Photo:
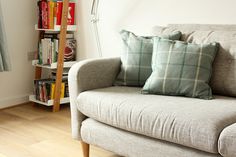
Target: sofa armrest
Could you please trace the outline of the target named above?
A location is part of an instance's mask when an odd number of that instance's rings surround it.
[[[72,66],[69,72],[68,81],[69,85],[70,99],[71,113],[72,133],[72,137],[75,139],[81,140],[80,131],[81,124],[84,119],[86,118],[82,113],[78,111],[77,106],[77,98],[80,93],[87,90],[90,90],[98,88],[102,88],[111,86],[119,71],[121,62],[120,63],[120,58],[107,58],[105,59],[92,59],[81,61]]]
[[[236,123],[233,124],[227,127],[221,132],[218,143],[219,151],[220,154],[225,157],[235,157],[236,155]]]

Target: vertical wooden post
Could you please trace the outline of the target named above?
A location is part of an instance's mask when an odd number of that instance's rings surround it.
[[[59,48],[57,64],[56,85],[55,83],[55,96],[53,104],[53,112],[56,112],[60,110],[60,98],[62,78],[64,62],[64,54],[66,41],[67,25],[68,14],[69,0],[63,0],[62,21],[61,19],[61,23],[60,35],[59,44]]]
[[[35,79],[40,79],[41,78],[42,68],[40,67],[35,67]]]

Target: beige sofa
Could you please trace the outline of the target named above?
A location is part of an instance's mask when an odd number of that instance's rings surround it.
[[[69,83],[72,125],[72,132],[73,138],[81,141],[85,157],[89,157],[89,144],[98,146],[116,153],[122,156],[133,157],[228,157],[236,157],[236,97],[236,78],[236,26],[232,25],[170,25],[166,28],[162,27],[155,27],[153,30],[153,35],[167,34],[178,29],[183,33],[182,40],[197,43],[216,41],[221,44],[220,50],[215,60],[213,74],[211,84],[213,92],[217,94],[213,100],[205,100],[182,97],[155,95],[144,95],[140,94],[141,88],[133,87],[120,87],[112,85],[119,71],[121,62],[119,58],[97,59],[87,60],[77,63],[70,69],[69,76]]]

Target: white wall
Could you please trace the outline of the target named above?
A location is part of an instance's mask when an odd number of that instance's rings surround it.
[[[36,1],[32,0],[1,0],[0,2],[2,7],[5,29],[7,36],[8,49],[10,53],[11,60],[12,66],[12,71],[0,73],[0,108],[1,108],[21,103],[28,101],[28,96],[32,91],[32,82],[34,74],[33,71],[33,67],[31,66],[31,62],[27,60],[27,52],[35,51],[37,46],[37,33],[34,29],[34,25],[36,22],[36,14],[37,16],[36,7]]]
[[[191,23],[214,24],[236,24],[236,8],[235,10],[236,0],[100,0],[100,36],[101,36],[103,52],[104,56],[119,56],[121,50],[120,45],[120,39],[118,31],[123,28],[133,31],[139,34],[145,34],[150,33],[150,29],[155,25],[161,25],[165,26],[169,23]],[[89,58],[98,56],[95,47],[89,13],[91,4],[91,0],[80,0],[79,7],[79,23],[80,29],[79,36],[79,55],[80,59]]]
[[[149,33],[152,26],[157,25],[165,25],[169,23],[193,23],[236,24],[236,8],[235,10],[236,0],[152,0],[100,0],[100,25],[99,25],[102,44],[103,53],[105,57],[110,56],[119,56],[121,50],[120,47],[120,39],[118,31],[123,28],[133,31],[139,34],[145,34]],[[37,21],[35,0],[1,0],[0,2],[2,6],[5,26],[6,26],[7,40],[11,58],[12,66],[12,71],[8,72],[0,73],[0,108],[10,105],[21,103],[28,101],[28,94],[32,92],[33,68],[30,61],[27,60],[27,52],[36,50],[37,42],[37,33],[34,29],[33,26]],[[93,30],[90,23],[90,14],[91,0],[79,0],[78,7],[78,22],[79,26],[78,37],[78,44],[79,48],[78,55],[78,59],[98,57],[93,34]]]

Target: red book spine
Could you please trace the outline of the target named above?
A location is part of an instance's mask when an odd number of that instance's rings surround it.
[[[38,28],[42,28],[42,14],[41,5],[41,1],[38,1],[37,6],[38,4]]]
[[[47,1],[43,1],[41,2],[42,16],[42,28],[44,29],[48,29],[49,27],[48,11],[48,5]]]
[[[68,17],[67,24],[70,25],[74,25],[75,23],[75,3],[69,3],[69,7],[68,10],[69,8],[68,13]]]
[[[57,2],[57,11],[56,15],[57,13],[56,17],[57,21],[56,19],[56,25],[61,25],[62,9],[63,3],[61,2]]]
[[[70,25],[74,25],[75,23],[75,3],[69,3],[68,13],[68,17],[67,24]],[[57,19],[56,21],[56,25],[61,25],[62,11],[63,7],[63,3],[61,2],[57,2],[57,6],[56,19]]]

